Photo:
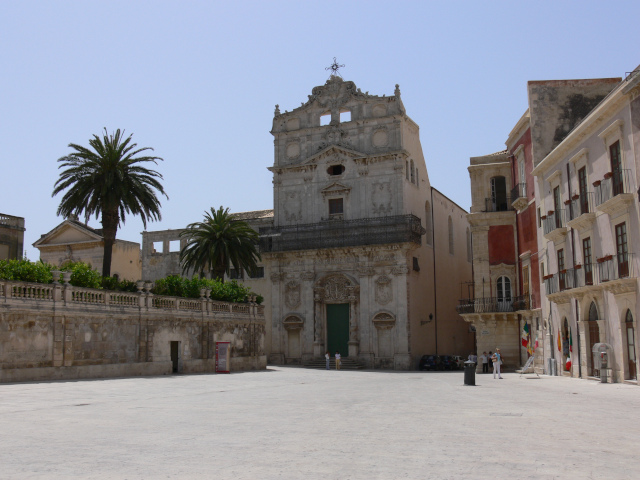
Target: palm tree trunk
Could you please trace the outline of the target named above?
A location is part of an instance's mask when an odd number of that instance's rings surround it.
[[[102,217],[103,234],[104,244],[103,262],[102,271],[102,276],[108,277],[111,276],[111,267],[113,244],[114,246],[119,220],[117,210],[109,212],[103,210]]]

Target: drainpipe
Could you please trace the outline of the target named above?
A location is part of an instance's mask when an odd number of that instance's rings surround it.
[[[436,259],[435,232],[434,211],[433,192],[433,188],[431,188],[431,213],[432,243],[433,265],[433,273],[434,295],[434,317],[435,339],[435,354],[438,355],[438,336],[437,321],[438,317],[437,310],[437,292],[436,269]]]
[[[579,378],[582,378],[581,364],[580,341],[580,336],[578,324],[579,320],[578,307],[579,307],[577,298],[574,299],[575,311],[575,321],[577,334],[576,336],[577,342],[578,362]],[[574,280],[574,289],[575,287],[576,270],[575,267],[576,263],[575,232],[573,228],[571,228],[571,240],[572,260]],[[567,174],[567,186],[569,199],[571,200],[572,196],[570,178],[570,167],[568,163],[566,164]],[[571,210],[571,204],[569,204],[570,208]]]

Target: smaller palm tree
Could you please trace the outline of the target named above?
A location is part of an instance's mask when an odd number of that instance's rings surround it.
[[[243,269],[249,272],[254,272],[261,257],[257,249],[258,241],[258,234],[244,221],[234,220],[233,215],[221,206],[218,210],[211,208],[210,212],[205,212],[203,222],[196,222],[187,226],[180,236],[187,238],[187,243],[180,253],[180,261],[182,265],[183,274],[190,269],[201,274],[210,273],[212,277],[224,281],[224,274],[229,272],[231,264],[237,270]]]

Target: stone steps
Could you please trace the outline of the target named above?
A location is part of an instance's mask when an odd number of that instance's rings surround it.
[[[341,370],[359,370],[364,369],[364,366],[356,360],[345,357],[341,358]],[[303,367],[313,369],[326,369],[326,362],[324,358],[315,358],[303,364]],[[335,370],[335,359],[331,357],[330,362],[330,369]]]

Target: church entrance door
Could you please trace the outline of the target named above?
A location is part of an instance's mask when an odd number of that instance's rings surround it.
[[[348,357],[349,327],[349,303],[344,304],[326,304],[327,322],[327,348],[332,356],[338,351],[342,357]]]

